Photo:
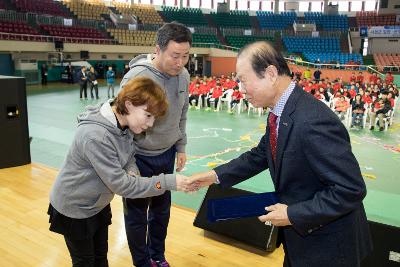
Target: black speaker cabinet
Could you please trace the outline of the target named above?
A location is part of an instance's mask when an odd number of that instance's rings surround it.
[[[373,250],[371,254],[365,259],[363,261],[361,265],[363,267],[371,267],[380,266],[391,267],[400,266],[400,228],[380,223],[369,221],[369,225],[373,243]]]
[[[234,188],[223,189],[217,185],[211,185],[209,188],[194,221],[194,226],[235,239],[249,245],[265,251],[272,252],[276,247],[276,243],[278,231],[276,226],[267,226],[259,221],[257,217],[220,221],[211,224],[207,219],[207,201],[210,199],[216,199],[225,197],[240,196],[252,193],[250,192]]]
[[[31,163],[28,126],[26,89],[26,85],[25,78],[19,77],[0,76],[0,159],[0,168],[13,167]]]

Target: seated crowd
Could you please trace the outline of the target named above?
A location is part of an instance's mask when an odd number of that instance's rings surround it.
[[[311,94],[317,99],[327,104],[339,117],[342,121],[352,128],[356,126],[364,128],[369,121],[371,131],[374,130],[377,124],[381,132],[392,123],[392,119],[397,100],[399,96],[399,91],[397,87],[393,82],[393,76],[389,71],[383,79],[375,73],[371,74],[367,77],[361,72],[357,73],[353,73],[348,81],[344,81],[340,78],[333,80],[326,78],[321,78],[322,72],[317,69],[311,74],[311,70],[307,70],[303,73],[299,72],[293,72],[292,78],[307,92]],[[213,110],[218,111],[222,109],[222,102],[227,102],[228,113],[233,113],[233,110],[242,108],[245,110],[249,108],[249,104],[239,89],[240,83],[236,78],[234,72],[229,75],[217,77],[202,77],[196,76],[192,81],[189,88],[189,100],[190,108],[198,109],[203,108],[207,111]]]
[[[220,110],[222,105],[221,101],[225,101],[228,102],[228,112],[233,113],[233,109],[243,102],[248,109],[248,103],[243,94],[239,90],[239,84],[235,77],[234,73],[225,77],[225,75],[221,75],[220,77],[212,76],[214,77],[205,77],[201,78],[197,76],[193,79],[189,87],[189,103],[191,108],[199,109],[204,106],[206,111],[212,110],[216,111]],[[213,103],[213,109],[211,104],[211,103]]]
[[[374,130],[377,124],[381,132],[392,123],[391,119],[399,96],[399,91],[397,87],[393,82],[393,76],[389,71],[384,78],[380,78],[376,73],[371,74],[366,78],[361,72],[352,74],[348,82],[344,82],[340,77],[331,82],[328,78],[321,79],[321,71],[317,70],[313,78],[302,78],[297,72],[293,76],[301,87],[307,92],[311,93],[316,98],[324,102],[337,114],[342,121],[347,121],[351,128],[356,126],[365,127],[365,122],[370,121],[370,130]]]

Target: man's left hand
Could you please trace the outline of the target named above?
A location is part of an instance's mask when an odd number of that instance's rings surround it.
[[[269,222],[276,226],[284,226],[291,225],[291,223],[289,220],[287,213],[287,208],[288,206],[284,204],[278,203],[279,204],[272,205],[265,208],[265,210],[269,212],[268,214],[261,216],[258,217],[260,221],[265,222],[263,223]]]
[[[177,155],[176,166],[176,171],[178,172],[182,171],[186,163],[186,153],[179,153],[178,151]]]

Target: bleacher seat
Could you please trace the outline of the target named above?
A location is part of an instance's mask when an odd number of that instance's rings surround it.
[[[318,38],[310,37],[287,36],[282,39],[289,53],[317,52],[324,52],[328,51],[333,52],[340,52],[340,42],[339,38],[331,37],[316,37]]]
[[[117,9],[121,14],[128,15],[133,15],[139,18],[140,21],[144,24],[163,24],[164,22],[160,15],[158,13],[152,5],[136,4],[131,5],[129,4],[115,2],[114,4]]]
[[[375,53],[373,56],[376,64],[382,71],[384,66],[393,66],[400,67],[400,53],[394,53],[390,54],[382,53]]]
[[[125,29],[107,29],[108,32],[121,44],[127,45],[144,46],[155,46],[156,36],[156,32],[150,31],[132,31]]]
[[[41,24],[40,27],[50,35],[53,36],[66,37],[77,38],[72,40],[72,42],[79,42],[79,38],[92,39],[108,39],[108,37],[100,31],[96,29],[92,28],[83,27],[77,26],[71,26],[71,27],[60,25],[55,25]]]
[[[279,14],[275,14],[269,11],[257,11],[256,14],[258,20],[262,29],[281,30],[286,29],[289,27],[291,27],[296,20],[297,16],[295,12],[282,12]]]
[[[234,27],[247,28],[251,28],[250,17],[247,11],[243,11],[233,10],[235,11],[231,11],[228,13],[219,13],[211,12],[210,14],[216,25],[220,27]]]
[[[341,64],[348,64],[349,62],[353,62],[358,64],[363,65],[363,59],[361,54],[352,54],[336,52],[304,52],[303,55],[306,61],[317,63],[318,62],[324,64],[322,63],[330,64],[328,63],[338,62]]]
[[[251,43],[257,41],[272,41],[273,39],[272,37],[262,36],[225,36],[225,38],[229,45],[233,47],[240,48],[244,47],[246,44]]]
[[[62,9],[61,8],[54,0],[37,0],[33,1],[27,0],[12,0],[12,1],[15,5],[18,11],[29,13],[47,14],[49,15],[65,17],[71,17],[71,14]]]
[[[396,14],[390,14],[378,15],[376,11],[364,11],[360,12],[356,12],[356,18],[358,26],[385,26],[396,25],[400,25],[400,22],[396,22]]]
[[[39,35],[40,33],[34,28],[30,26],[25,22],[19,21],[8,21],[0,20],[0,32],[8,33],[13,34],[22,34],[20,35],[11,36],[9,35],[1,35],[2,40],[3,39],[14,40],[37,41],[41,41],[41,39],[33,35]],[[23,36],[23,35],[27,35],[28,36]]]
[[[173,21],[177,21],[185,25],[190,26],[205,26],[208,24],[200,8],[182,8],[180,9],[176,7],[164,6],[162,8],[162,13],[165,19],[169,22]]]
[[[324,30],[329,31],[347,31],[349,27],[347,15],[327,15],[320,12],[305,12],[304,14],[306,23],[314,23],[318,26]]]
[[[80,19],[101,20],[102,20],[101,14],[109,14],[110,10],[106,7],[104,2],[99,0],[95,1],[95,0],[90,1],[70,0],[64,0],[64,5],[74,14]]]
[[[207,34],[203,34],[193,33],[192,38],[193,36],[193,46],[196,47],[208,47],[212,46],[209,44],[218,44],[220,43],[216,35]]]

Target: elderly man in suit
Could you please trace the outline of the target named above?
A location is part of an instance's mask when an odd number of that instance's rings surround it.
[[[192,175],[193,188],[217,183],[224,187],[229,187],[250,178],[264,170],[269,169],[280,203],[265,208],[268,214],[258,217],[261,221],[279,226],[278,242],[283,244],[285,255],[283,266],[326,267],[359,266],[362,260],[372,249],[372,245],[366,216],[362,201],[366,194],[366,187],[362,177],[358,163],[352,152],[348,133],[336,115],[323,103],[304,91],[291,80],[290,71],[283,57],[268,42],[256,42],[245,47],[239,52],[236,68],[242,86],[242,90],[249,102],[256,107],[269,107],[268,125],[265,133],[257,146],[235,159],[208,172]]]

